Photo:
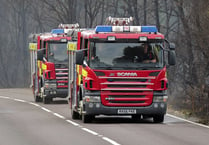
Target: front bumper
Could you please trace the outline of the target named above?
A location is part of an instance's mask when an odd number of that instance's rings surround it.
[[[54,98],[58,98],[56,97],[61,98],[66,98],[68,95],[68,88],[59,89],[61,88],[58,89],[54,88],[53,89],[51,88],[49,89],[45,89],[45,94],[47,97]]]
[[[150,106],[142,107],[113,107],[105,106],[100,103],[98,103],[86,102],[84,105],[84,111],[83,113],[87,115],[132,115],[136,114],[143,115],[157,115],[162,114],[160,115],[166,114],[167,108],[167,103],[161,102],[152,103]],[[118,110],[132,110],[137,111],[134,114],[130,113],[118,113]]]
[[[167,108],[167,101],[163,102],[165,101],[162,100],[157,102],[151,102],[153,103],[149,106],[139,107],[115,107],[105,106],[100,102],[87,102],[85,101],[83,105],[83,113],[87,115],[134,115],[134,114],[128,113],[121,114],[123,113],[119,112],[121,113],[118,113],[118,110],[134,110],[136,115],[137,114],[140,115],[161,115],[166,114]],[[93,91],[95,92],[88,91],[90,92],[85,92],[85,96],[100,96],[100,91]],[[167,92],[166,91],[160,92],[156,92],[156,90],[153,94],[154,97],[163,96],[167,96]]]

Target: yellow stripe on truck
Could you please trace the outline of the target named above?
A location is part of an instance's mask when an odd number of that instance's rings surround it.
[[[47,68],[47,64],[46,66],[43,62],[42,65],[42,70],[46,70]]]
[[[82,75],[85,77],[87,77],[88,73],[85,69],[82,69]]]

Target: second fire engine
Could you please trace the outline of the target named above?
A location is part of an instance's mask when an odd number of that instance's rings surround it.
[[[53,29],[50,33],[33,34],[30,39],[31,43],[29,45],[31,60],[31,87],[33,88],[34,98],[37,103],[43,101],[43,103],[47,104],[51,102],[53,98],[59,97],[63,98],[67,97],[68,83],[68,70],[67,47],[67,43],[73,39],[72,34],[78,26],[78,24],[60,24],[58,29]]]

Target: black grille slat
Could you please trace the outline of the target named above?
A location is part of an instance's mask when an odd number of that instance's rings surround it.
[[[110,95],[107,97],[114,98],[145,98],[145,95]]]
[[[116,101],[112,100],[108,102],[111,103],[125,103],[129,104],[136,103],[145,103],[145,101]]]
[[[55,69],[60,69],[65,68],[63,69],[68,68],[67,64],[60,64],[56,63],[55,65]]]
[[[114,87],[121,88],[146,88],[146,85],[107,85],[107,87],[114,88]]]
[[[141,93],[145,91],[138,90],[140,91],[132,90],[112,90],[109,92],[116,93]]]
[[[145,82],[149,79],[127,79],[113,78],[115,79],[110,78],[106,80],[109,82]]]

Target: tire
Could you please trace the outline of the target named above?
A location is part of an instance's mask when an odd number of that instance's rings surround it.
[[[34,94],[34,101],[37,102],[42,102],[42,98],[41,97]]]
[[[52,100],[52,98],[44,97],[43,98],[43,103],[46,104],[50,104],[50,103]]]
[[[36,90],[35,76],[33,76],[33,87],[34,101],[37,102],[42,102],[42,98],[36,94],[35,90]]]
[[[154,123],[162,123],[164,120],[164,115],[154,115],[153,118]]]
[[[80,118],[80,116],[78,112],[75,112],[72,108],[71,110],[71,115],[72,119],[74,119],[75,120]]]
[[[82,122],[85,123],[91,123],[94,118],[94,116],[90,115],[84,115],[83,113],[82,118]]]

